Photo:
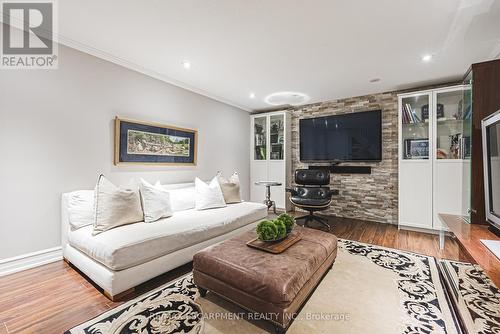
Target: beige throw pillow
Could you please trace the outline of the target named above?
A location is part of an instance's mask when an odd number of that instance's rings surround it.
[[[238,203],[242,201],[241,196],[240,183],[238,173],[234,172],[232,176],[228,179],[224,178],[220,172],[219,172],[217,176],[224,198],[224,199],[227,204],[232,203]]]
[[[78,190],[80,191],[75,191],[70,194],[68,202],[68,216],[70,225],[72,230],[75,230],[85,226],[92,225],[94,221],[94,200],[95,190]]]
[[[143,212],[141,204],[140,194],[138,189],[123,189],[115,186],[101,174],[95,190],[95,219],[93,227],[93,236],[113,228],[132,223],[143,221]]]
[[[156,221],[160,219],[172,216],[172,212],[170,198],[170,193],[161,186],[162,185],[154,186],[143,179],[140,179],[140,191],[144,216],[144,221],[148,223]]]

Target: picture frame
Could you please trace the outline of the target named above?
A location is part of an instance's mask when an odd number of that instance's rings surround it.
[[[406,139],[405,142],[405,151],[404,151],[406,159],[429,159],[429,139]]]
[[[116,116],[115,121],[115,135],[114,166],[131,164],[140,165],[188,166],[196,166],[197,162],[197,143],[198,137],[197,130],[190,129],[156,123],[146,122],[127,119],[122,119]]]

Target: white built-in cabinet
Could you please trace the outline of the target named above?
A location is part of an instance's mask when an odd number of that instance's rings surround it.
[[[250,134],[251,138],[250,157],[251,164],[250,169],[251,182],[250,189],[250,199],[254,202],[263,202],[265,199],[265,193],[266,187],[254,184],[258,181],[276,181],[282,183],[282,186],[271,187],[271,199],[276,202],[276,207],[279,209],[289,211],[291,206],[285,188],[290,185],[291,177],[292,173],[291,168],[291,115],[286,110],[252,115],[251,120]]]
[[[471,201],[463,194],[470,194],[470,159],[471,113],[470,102],[466,95],[466,86],[455,86],[443,88],[409,93],[399,95],[399,226],[438,230],[442,227],[437,214],[444,213],[467,216]]]

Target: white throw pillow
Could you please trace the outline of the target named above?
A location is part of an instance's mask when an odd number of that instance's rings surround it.
[[[114,185],[102,175],[100,175],[95,191],[95,218],[93,232],[93,236],[110,229],[127,224],[139,222],[143,220],[143,213],[140,196],[138,189],[125,189],[119,188]]]
[[[139,185],[144,216],[144,221],[147,223],[153,222],[160,219],[172,216],[172,212],[170,200],[170,196],[169,192],[160,186],[154,186],[141,178]]]
[[[85,226],[92,225],[94,221],[94,195],[95,191],[91,190],[82,190],[78,191],[75,191],[69,194],[68,205],[68,217],[70,226],[72,230],[75,230]]]
[[[173,212],[177,212],[196,208],[195,207],[195,186],[190,186],[179,188],[172,188],[171,189],[172,185],[160,185],[169,192],[170,196],[171,208]],[[159,186],[160,184],[158,181],[154,186]]]
[[[220,185],[219,184],[217,177],[214,177],[209,184],[204,182],[198,178],[195,179],[195,196],[196,210],[202,210],[206,209],[222,207],[226,206]]]
[[[241,197],[241,193],[239,177],[237,172],[234,172],[229,179],[224,178],[221,172],[218,172],[217,176],[226,204],[234,203],[238,203],[242,201]]]

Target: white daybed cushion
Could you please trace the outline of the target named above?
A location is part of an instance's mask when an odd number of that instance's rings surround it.
[[[144,215],[144,221],[148,223],[156,221],[162,218],[166,218],[172,215],[170,196],[169,192],[160,185],[153,186],[142,178],[140,180],[139,186],[142,204]]]
[[[196,177],[195,180],[195,196],[196,210],[201,210],[217,208],[226,206],[226,202],[224,201],[224,197],[217,176],[216,176],[208,184]]]
[[[69,244],[112,270],[120,270],[135,266],[201,242],[232,231],[236,229],[267,217],[267,207],[261,203],[243,202],[229,205],[227,207],[201,211],[193,210],[182,211],[174,213],[172,217],[168,218],[168,224],[162,220],[150,223],[139,223],[122,226],[105,232],[92,237],[92,227],[88,226],[74,231],[70,231],[68,235]]]
[[[68,216],[70,227],[73,229],[78,229],[85,226],[92,225],[94,222],[94,190],[79,190],[79,191],[70,192],[68,202]]]

